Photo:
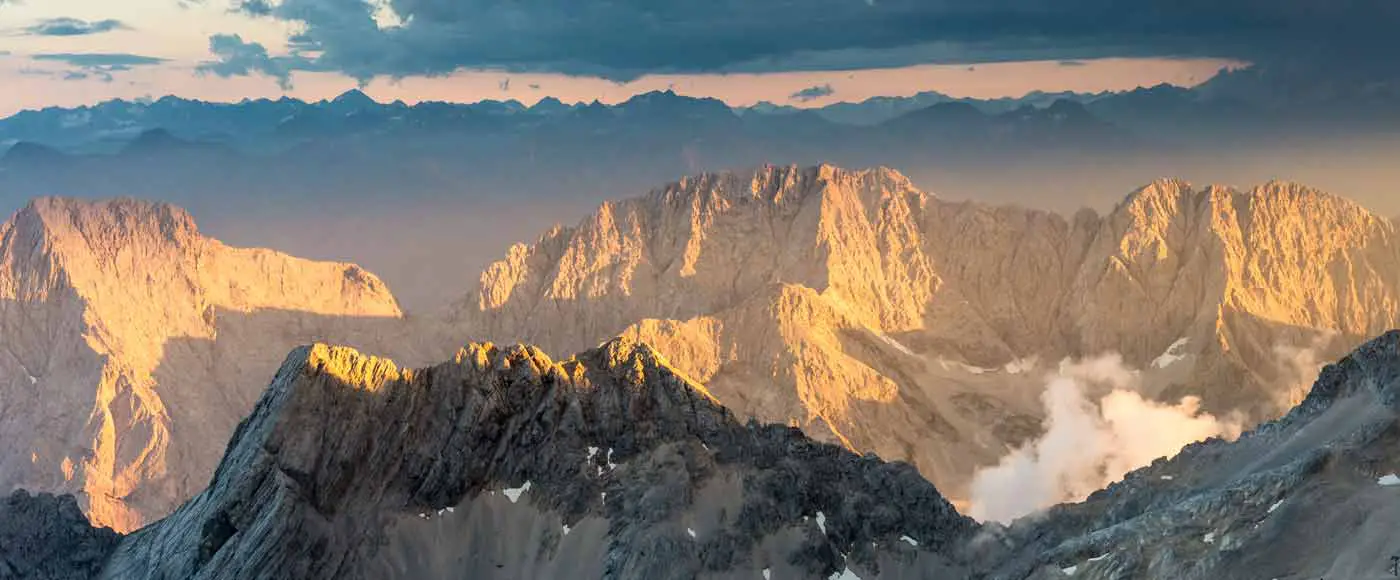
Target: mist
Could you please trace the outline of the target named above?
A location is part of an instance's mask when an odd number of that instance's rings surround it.
[[[1341,334],[1331,330],[1321,330],[1304,345],[1281,343],[1273,346],[1274,361],[1278,375],[1276,383],[1284,388],[1277,391],[1276,403],[1280,409],[1291,409],[1303,402],[1327,361],[1336,358],[1329,347]]]
[[[1041,399],[1047,416],[1045,435],[1005,456],[998,465],[977,471],[972,482],[970,515],[981,521],[1008,522],[1061,503],[1078,501],[1156,459],[1174,454],[1187,444],[1213,437],[1237,438],[1243,428],[1238,421],[1220,419],[1199,411],[1199,400],[1190,396],[1173,405],[1147,400],[1137,391],[1141,381],[1138,372],[1124,365],[1121,355],[1112,354],[1086,360],[1062,362],[1058,370],[1048,375]]]

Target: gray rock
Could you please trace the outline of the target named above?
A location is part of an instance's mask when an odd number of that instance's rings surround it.
[[[558,365],[535,348],[470,345],[448,363],[414,372],[343,348],[306,347],[291,354],[251,416],[240,425],[210,487],[167,519],[137,532],[123,543],[104,572],[106,578],[545,578],[560,577],[643,578],[759,578],[766,568],[778,578],[823,578],[849,569],[861,577],[950,577],[938,571],[968,575],[963,547],[978,530],[911,467],[812,441],[795,428],[739,422],[699,387],[673,372],[653,350],[619,339]]]
[[[0,501],[0,580],[84,580],[95,577],[122,537],[110,528],[93,528],[72,495],[56,496],[49,494],[31,495],[22,489]]]

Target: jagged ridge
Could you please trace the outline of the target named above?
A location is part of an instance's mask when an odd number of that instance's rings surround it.
[[[1105,216],[1087,210],[1067,219],[1047,212],[938,200],[890,169],[850,171],[826,165],[813,168],[766,167],[749,174],[710,174],[684,179],[640,198],[607,204],[574,227],[553,229],[532,246],[518,245],[483,275],[480,287],[462,300],[455,316],[459,329],[474,336],[539,344],[549,352],[571,352],[619,334],[649,342],[740,414],[796,424],[821,438],[912,463],[956,496],[971,473],[1038,431],[1037,375],[1017,378],[1005,369],[1114,351],[1145,372],[1148,392],[1170,402],[1193,394],[1215,415],[1239,413],[1251,422],[1275,417],[1300,400],[1308,382],[1278,348],[1314,349],[1322,361],[1400,323],[1400,244],[1393,224],[1349,202],[1297,185],[1274,182],[1246,192],[1163,179],[1135,192]],[[1183,339],[1182,364],[1170,369],[1152,368],[1162,354]]]
[[[850,568],[870,577],[885,569],[960,567],[961,547],[976,529],[908,465],[890,464],[810,441],[795,430],[779,426],[741,425],[701,387],[674,372],[650,347],[619,339],[557,364],[536,348],[471,344],[450,362],[421,370],[401,370],[391,361],[320,345],[293,351],[250,417],[240,425],[209,489],[170,516],[124,541],[103,574],[110,578],[433,577],[477,571],[475,578],[550,577],[549,569],[565,570],[573,577],[682,578],[736,574],[758,576],[761,569],[824,576]],[[495,560],[482,549],[492,535],[512,535],[513,525],[542,518],[552,522],[512,559]],[[420,513],[445,522],[498,508],[516,515],[478,533],[422,532]],[[423,569],[442,554],[427,548],[477,556],[439,570]],[[516,487],[523,505],[505,504],[493,490]]]

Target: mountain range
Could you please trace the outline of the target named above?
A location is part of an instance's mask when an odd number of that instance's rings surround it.
[[[1114,354],[1127,380],[1077,396],[1074,403],[1100,408],[1114,391],[1131,390],[1152,411],[1162,405],[1243,427],[1277,417],[1300,400],[1319,364],[1396,325],[1400,273],[1395,224],[1343,199],[1293,184],[1272,183],[1247,192],[1161,180],[1130,195],[1109,214],[1084,211],[1067,218],[1049,212],[940,200],[889,169],[850,171],[827,165],[699,175],[664,186],[641,198],[608,203],[575,226],[551,228],[536,244],[515,246],[440,316],[404,316],[384,282],[355,265],[300,260],[272,251],[235,249],[201,235],[188,214],[167,204],[37,199],[0,228],[5,356],[0,362],[0,432],[10,442],[0,457],[4,487],[75,494],[92,521],[127,532],[167,515],[213,475],[221,445],[254,404],[277,360],[298,344],[321,341],[352,345],[414,366],[449,357],[455,346],[481,340],[533,344],[559,360],[616,338],[648,346],[740,419],[799,427],[816,440],[910,464],[958,506],[975,511],[979,476],[1054,433],[1054,409],[1043,395],[1066,367]],[[1078,490],[1049,490],[1044,505],[1077,498]]]
[[[1251,424],[1280,415],[1299,400],[1318,363],[1396,325],[1400,300],[1400,253],[1395,224],[1343,199],[1293,184],[1273,183],[1245,192],[1164,180],[1139,189],[1104,216],[1087,210],[1069,218],[1041,211],[939,200],[890,169],[851,171],[824,165],[816,168],[769,167],[750,174],[701,175],[674,183],[640,198],[607,204],[574,227],[552,229],[533,245],[518,245],[485,272],[479,288],[459,302],[451,324],[476,338],[537,344],[553,354],[582,350],[618,334],[648,343],[738,412],[801,427],[813,437],[912,463],[952,498],[966,500],[973,473],[1042,433],[1041,376],[1061,362],[1115,354],[1139,375],[1137,389],[1164,403],[1194,396],[1206,412]]]
[[[0,214],[19,209],[32,197],[62,195],[101,198],[134,194],[175,203],[199,217],[206,230],[235,245],[273,245],[298,256],[357,263],[383,277],[408,312],[427,313],[452,297],[505,248],[556,222],[571,221],[602,200],[641,192],[682,175],[741,170],[764,164],[891,166],[942,197],[1018,204],[1070,214],[1086,205],[1104,213],[1148,176],[1173,175],[1204,183],[1250,184],[1285,177],[1346,194],[1388,215],[1400,214],[1400,204],[1378,185],[1399,179],[1395,115],[1372,93],[1329,90],[1330,100],[1306,91],[1263,90],[1272,82],[1261,72],[1226,73],[1197,88],[1161,86],[1103,94],[1037,93],[1016,99],[972,100],[929,94],[802,110],[730,106],[720,101],[657,91],[614,104],[541,101],[528,107],[515,102],[380,104],[358,90],[319,103],[287,99],[213,103],[170,97],[147,101],[112,101],[87,107],[25,111],[0,122]],[[453,263],[432,269],[417,268],[403,256],[452,256]],[[383,226],[372,242],[357,233],[370,223]]]

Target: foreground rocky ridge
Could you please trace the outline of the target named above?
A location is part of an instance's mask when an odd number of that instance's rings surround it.
[[[575,227],[549,230],[537,244],[516,246],[482,276],[481,287],[463,299],[453,315],[458,328],[476,337],[540,344],[548,353],[572,352],[619,334],[648,342],[741,415],[798,425],[821,439],[911,462],[953,496],[961,496],[972,473],[1038,433],[1041,415],[1036,364],[1119,351],[1130,365],[1143,371],[1146,393],[1165,401],[1199,395],[1206,411],[1256,422],[1277,416],[1300,399],[1317,364],[1395,325],[1400,314],[1400,244],[1394,224],[1342,199],[1292,184],[1272,183],[1247,192],[1161,180],[1133,194],[1106,216],[1085,210],[1070,219],[1046,212],[938,200],[890,169],[855,171],[825,167],[767,167],[750,174],[708,174],[682,180],[641,198],[607,204]]]
[[[789,427],[740,424],[703,389],[674,371],[655,350],[622,338],[558,364],[533,347],[469,344],[451,362],[415,371],[347,349],[317,345],[292,352],[251,416],[241,424],[210,487],[164,520],[124,538],[85,526],[73,500],[17,495],[0,506],[0,514],[61,512],[35,524],[0,518],[0,560],[23,578],[81,578],[100,567],[103,578],[771,578],[1124,579],[1384,578],[1400,531],[1400,334],[1399,330],[1374,340],[1323,372],[1304,402],[1280,420],[1266,424],[1235,442],[1209,440],[1138,471],[1080,504],[1061,506],[1010,525],[981,526],[959,515],[913,468],[814,442]],[[26,574],[12,563],[38,562],[44,554],[45,571]]]
[[[794,428],[740,423],[702,388],[673,371],[655,351],[627,340],[617,340],[558,364],[534,348],[469,344],[451,362],[415,371],[344,348],[310,346],[291,353],[252,415],[240,425],[209,489],[167,518],[124,539],[102,574],[108,578],[758,578],[809,578],[852,573],[870,578],[962,577],[970,573],[963,549],[976,529],[908,465],[889,463],[809,440]]]
[[[50,198],[33,201],[0,227],[0,442],[0,493],[19,487],[76,494],[94,522],[126,531],[165,515],[207,483],[227,436],[266,386],[267,373],[294,345],[329,339],[379,348],[406,357],[410,341],[399,334],[400,311],[388,288],[373,275],[354,265],[303,260],[268,250],[232,248],[201,235],[188,213],[169,205],[124,199],[98,202]]]

